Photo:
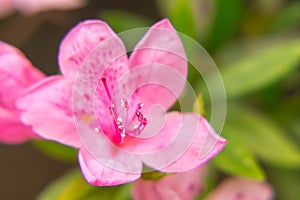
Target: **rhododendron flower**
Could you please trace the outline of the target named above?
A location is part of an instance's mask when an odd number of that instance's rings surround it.
[[[114,185],[124,183],[138,179],[141,175],[143,164],[160,171],[171,173],[185,172],[201,165],[217,154],[226,145],[226,140],[217,135],[209,124],[203,117],[193,113],[166,112],[174,103],[183,90],[186,82],[187,68],[186,56],[181,42],[178,35],[168,20],[163,20],[152,26],[133,51],[129,59],[125,47],[120,39],[105,22],[98,20],[88,20],[74,27],[66,36],[61,44],[59,55],[59,63],[63,76],[54,76],[45,81],[31,91],[19,101],[19,107],[24,110],[22,118],[25,123],[32,125],[34,130],[45,138],[63,143],[80,149],[79,154],[79,161],[82,172],[88,182],[94,185]]]
[[[6,16],[10,14],[15,10],[19,11],[25,14],[34,14],[42,11],[49,10],[65,10],[77,8],[81,7],[86,4],[87,0],[0,0],[0,18]]]
[[[23,13],[27,14],[31,14],[47,10],[64,10],[73,9],[81,7],[86,4],[87,0],[13,0],[13,2],[16,8]]]
[[[265,182],[248,179],[244,178],[236,177],[235,178],[231,178],[226,180],[219,185],[216,189],[205,198],[205,200],[221,200],[226,199],[231,200],[250,200],[254,199],[267,200],[271,200],[274,198],[273,194],[273,190],[269,184]]]
[[[0,0],[0,19],[11,14],[11,12],[12,14],[14,10],[12,0]]]
[[[20,111],[16,108],[15,103],[18,97],[24,93],[26,89],[44,77],[42,73],[32,66],[32,65],[22,53],[17,49],[10,45],[0,41],[0,107],[0,142],[11,143],[19,143],[31,138],[35,138],[38,136],[35,135],[30,127],[22,123],[20,119]]]
[[[133,183],[132,189],[131,193],[134,200],[149,200],[156,199],[165,200],[174,199],[174,200],[178,199],[191,200],[195,198],[195,196],[204,190],[205,168],[201,167],[190,171],[178,174],[174,174],[166,176],[158,180],[146,180],[140,179]]]

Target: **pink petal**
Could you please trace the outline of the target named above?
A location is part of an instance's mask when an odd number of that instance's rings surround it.
[[[142,163],[140,159],[135,155],[122,150],[108,139],[98,127],[97,129],[97,121],[91,116],[89,116],[89,120],[81,120],[76,122],[76,127],[81,140],[83,146],[85,150],[99,162],[106,166],[108,168],[115,169],[113,170],[134,174],[140,174],[142,169]]]
[[[41,72],[34,68],[30,62],[19,50],[14,47],[10,45],[0,41],[0,107],[0,141],[8,143],[17,143],[26,141],[28,139],[37,138],[30,127],[23,124],[20,119],[19,110],[16,108],[15,103],[18,97],[26,91],[28,87],[42,79],[44,76]]]
[[[0,0],[0,19],[5,17],[13,13],[14,9],[13,3],[12,0]]]
[[[184,49],[180,39],[177,33],[173,27],[167,19],[164,19],[157,23],[152,26],[136,47],[130,57],[129,65],[131,69],[145,65],[150,66],[153,64],[162,66],[167,67],[173,70],[179,74],[175,77],[182,76],[182,78],[178,79],[182,81],[176,81],[176,86],[179,91],[179,94],[183,91],[185,83],[187,72],[187,61]],[[139,100],[145,104],[153,105],[154,104],[159,104],[167,110],[174,104],[178,96],[178,94],[175,95],[165,87],[160,85],[152,85],[154,84],[143,87],[139,92],[143,94],[139,96]],[[166,79],[170,84],[166,84],[169,86],[172,81],[177,79],[161,74],[157,79]],[[145,76],[149,76],[150,74],[145,73]]]
[[[166,176],[158,180],[154,181],[140,179],[133,184],[132,191],[132,195],[135,200],[141,200],[164,199],[179,199],[190,200],[194,199],[197,194],[202,191],[204,187],[205,170],[203,167],[187,172],[178,174],[174,174]]]
[[[162,199],[159,193],[158,193],[155,181],[149,181],[141,179],[140,179],[133,183],[131,192],[131,196],[132,196],[134,200],[149,200],[158,199]],[[171,196],[172,198],[169,198],[170,199],[175,199],[177,198],[173,198],[175,194],[170,194],[169,197]],[[165,191],[168,192],[170,191]]]
[[[84,60],[81,67],[78,71],[74,86],[73,101],[73,107],[75,115],[75,122],[81,121],[82,117],[87,116],[91,116],[98,121],[103,133],[110,137],[113,135],[115,130],[112,123],[112,118],[109,111],[109,108],[113,102],[111,97],[119,80],[128,70],[128,61],[125,47],[122,42],[118,37],[114,36],[107,39],[100,44],[91,51]],[[120,102],[116,103],[120,105]]]
[[[216,200],[231,199],[250,200],[254,199],[267,200],[272,200],[274,197],[273,191],[270,185],[265,182],[258,181],[244,178],[231,178],[224,181],[212,192],[204,199],[207,200]]]
[[[42,81],[29,90],[24,96],[19,99],[17,104],[20,109],[23,110],[22,115],[22,121],[27,124],[32,126],[34,131],[38,134],[45,138],[50,140],[54,140],[62,143],[68,145],[75,147],[79,147],[81,143],[78,137],[74,123],[71,103],[72,99],[72,84],[67,80],[61,76],[52,76]]]
[[[157,152],[167,147],[175,140],[182,121],[182,115],[178,112],[171,112],[166,115],[161,116],[154,119],[149,124],[142,133],[142,134],[135,137],[131,137],[127,139],[121,147],[123,150],[140,155],[149,154]]]
[[[159,151],[142,155],[141,157],[145,164],[155,169],[165,172],[173,172],[178,173],[187,171],[195,168],[205,163],[221,151],[225,145],[226,145],[227,141],[218,135],[204,118],[198,115],[194,114],[184,114],[181,116],[177,115],[180,119],[178,124],[178,119],[173,121],[173,128],[167,129],[163,129],[161,134],[168,134],[172,133],[176,135],[175,140],[169,145],[165,148]]]
[[[124,172],[110,168],[105,165],[104,165],[92,156],[85,150],[81,149],[79,153],[79,161],[81,168],[83,174],[85,178],[90,184],[100,186],[108,186],[117,185],[133,181],[139,178],[140,177],[140,173],[132,173]]]
[[[31,127],[25,125],[20,121],[19,116],[17,113],[11,111],[4,108],[0,107],[0,132],[1,130],[0,137],[0,142],[2,142],[11,144],[15,144],[19,143],[24,142],[30,138],[30,139],[34,138],[38,138],[38,136],[34,134],[31,128]]]
[[[77,8],[81,7],[86,4],[87,1],[83,0],[10,0],[13,1],[15,7],[20,11],[26,14],[32,14],[43,11],[48,10],[65,10]]]
[[[98,20],[87,20],[82,22],[77,25],[66,35],[61,44],[58,57],[61,70],[64,76],[70,78],[74,79],[78,70],[81,66],[84,60],[95,47],[99,45],[103,42],[108,40],[111,38],[117,38],[117,36],[105,22]],[[99,58],[96,60],[100,60],[106,62],[105,56],[109,54],[109,51],[114,49],[117,46],[109,46],[109,42],[106,42],[105,47],[108,47],[103,54],[99,54]],[[122,42],[119,42],[119,48],[124,48]]]
[[[1,81],[0,88],[0,105],[11,109],[15,108],[13,104],[16,98],[24,92],[24,90],[32,84],[42,79],[44,76],[41,72],[34,68],[30,62],[19,50],[14,47],[10,45],[0,41],[0,83]]]
[[[124,99],[128,100],[130,104],[129,109],[130,116],[132,116],[136,110],[138,104],[143,104],[141,111],[145,115],[148,120],[151,118],[155,118],[152,113],[155,112],[155,115],[160,115],[164,114],[167,110],[166,105],[171,99],[176,100],[180,95],[182,91],[182,88],[177,86],[183,85],[186,81],[186,77],[179,73],[175,70],[167,66],[163,66],[155,63],[156,64],[147,64],[131,69],[129,73],[124,74],[118,81],[117,87],[114,89],[113,99],[116,103],[115,104],[117,110],[121,113],[123,109],[118,102]],[[160,95],[160,91],[165,91]]]

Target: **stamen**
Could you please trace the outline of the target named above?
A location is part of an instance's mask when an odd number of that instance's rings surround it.
[[[142,121],[144,117],[142,113],[139,111],[137,111],[136,114],[137,118],[138,116],[138,121]]]
[[[139,103],[137,107],[138,111],[139,110],[145,105],[143,103]]]
[[[143,121],[143,125],[146,126],[147,124],[147,120],[144,116]]]
[[[119,116],[117,119],[117,123],[118,125],[123,124],[123,119]]]
[[[125,132],[126,132],[123,126],[121,130],[120,129],[120,134],[123,139],[126,135]]]
[[[111,104],[110,108],[109,106],[109,111],[112,116],[114,116],[115,109],[114,111],[115,107],[114,104]]]
[[[121,101],[121,105],[125,111],[127,111],[129,107],[128,101],[123,99]]]
[[[112,100],[111,95],[108,88],[107,82],[105,77],[102,77],[101,80],[103,84],[107,94],[110,100]]]
[[[144,105],[143,103],[138,103],[136,109],[130,121],[128,118],[129,102],[125,99],[121,99],[120,104],[124,111],[127,111],[124,113],[125,114],[120,116],[115,108],[115,102],[110,105],[108,109],[113,121],[113,124],[115,128],[115,135],[112,139],[116,142],[121,144],[126,136],[131,134],[133,135],[137,135],[141,133],[143,131],[147,124],[147,120],[145,116],[140,111]],[[111,102],[112,100],[111,94],[108,87],[108,86],[106,77],[102,77],[101,80],[102,82],[108,97]],[[99,128],[95,128],[95,131],[98,132],[101,130]],[[135,125],[132,123],[136,122],[136,124]]]
[[[138,118],[141,114],[141,112],[139,111],[143,106],[145,104],[140,103],[137,105],[137,108],[135,112],[135,115],[133,115],[131,120],[134,121],[137,116]],[[138,120],[140,121],[139,118]]]

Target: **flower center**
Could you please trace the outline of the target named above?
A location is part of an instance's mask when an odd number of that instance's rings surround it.
[[[102,81],[104,87],[108,97],[111,102],[112,102],[108,109],[109,109],[110,116],[112,117],[114,128],[115,126],[115,134],[112,138],[114,142],[121,143],[119,144],[123,143],[124,139],[127,135],[135,136],[140,134],[143,131],[147,124],[147,118],[142,114],[141,110],[143,106],[143,103],[139,103],[136,108],[135,111],[131,117],[129,115],[129,104],[128,100],[124,99],[121,99],[120,104],[119,104],[124,112],[122,115],[118,113],[116,107],[115,103],[117,103],[118,102],[113,103],[112,98],[110,92],[108,88],[107,81],[105,77],[102,77],[101,81]]]

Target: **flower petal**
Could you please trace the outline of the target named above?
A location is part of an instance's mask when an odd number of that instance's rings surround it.
[[[0,107],[0,141],[8,143],[17,143],[26,141],[26,139],[36,138],[39,137],[35,135],[30,127],[23,124],[20,119],[19,110],[16,108],[15,103],[17,98],[24,93],[27,88],[31,85],[42,79],[44,76],[40,71],[33,67],[29,60],[16,48],[6,43],[0,41]]]
[[[10,45],[0,41],[0,83],[1,81],[0,88],[0,105],[10,109],[14,109],[14,102],[17,97],[24,92],[24,90],[32,84],[42,79],[44,76],[40,71],[33,67],[29,60],[17,49]]]
[[[130,182],[135,180],[139,178],[141,174],[139,173],[131,173],[119,171],[112,168],[110,168],[102,164],[85,150],[81,149],[79,153],[79,161],[81,168],[83,174],[85,178],[90,184],[100,186],[108,186],[117,185]]]
[[[8,110],[4,108],[0,107],[0,128],[1,132],[0,137],[0,142],[3,142],[13,144],[24,142],[30,138],[38,138],[38,136],[34,134],[31,128],[31,127],[24,125],[20,120],[18,114],[15,113]]]
[[[130,57],[129,63],[129,67],[132,69],[141,66],[150,66],[153,64],[164,66],[176,71],[180,75],[182,76],[184,81],[181,81],[176,84],[177,89],[181,92],[183,91],[187,74],[187,60],[183,46],[179,37],[176,31],[168,20],[165,19],[153,25],[142,39],[135,48]],[[153,84],[143,87],[142,93],[143,94],[139,96],[142,103],[151,105],[155,104],[159,104],[167,110],[174,104],[178,96],[175,95],[163,86]],[[171,77],[167,77],[162,74],[157,76],[161,79],[167,79],[171,83],[173,79]],[[149,76],[151,74],[145,74],[145,76]]]
[[[134,183],[131,191],[132,195],[135,200],[141,200],[164,199],[178,199],[192,200],[200,192],[204,189],[205,168],[201,167],[191,171],[183,173],[178,174],[174,174],[163,177],[161,179],[153,181],[140,179]]]
[[[80,147],[80,141],[77,134],[73,118],[72,107],[72,84],[66,79],[61,76],[52,76],[42,81],[38,84],[34,86],[23,96],[18,100],[17,105],[23,111],[21,115],[22,121],[27,124],[32,126],[34,131],[38,134],[45,138],[50,140],[54,140],[62,143],[68,145],[75,147]]]
[[[234,199],[255,199],[268,200],[272,200],[274,197],[273,191],[270,185],[265,182],[258,181],[244,178],[240,178],[236,177],[235,178],[231,178],[224,181],[213,191],[204,199],[207,200],[213,200]]]
[[[103,42],[113,37],[117,39],[117,36],[105,22],[98,20],[87,20],[80,23],[73,28],[65,37],[62,42],[60,46],[58,60],[59,58],[59,64],[62,72],[64,76],[70,78],[75,79],[76,74],[83,62],[92,50],[97,46]],[[99,60],[104,61],[106,60],[104,53],[99,55]],[[109,50],[113,50],[116,46],[110,46],[107,44],[106,46],[110,48],[105,51],[105,55]],[[122,43],[117,44],[122,46]]]
[[[169,145],[165,148],[160,151],[143,155],[141,157],[145,164],[155,169],[159,170],[163,172],[176,173],[184,172],[195,168],[205,163],[210,159],[220,152],[227,142],[227,141],[217,134],[215,132],[206,120],[202,117],[198,115],[194,114],[183,114],[182,116],[176,115],[181,118],[178,125],[178,119],[175,119],[173,125],[176,130],[168,129],[165,130],[163,129],[161,134],[168,133],[169,131],[176,135],[175,140]]]
[[[180,125],[182,120],[180,112],[171,112],[166,115],[163,115],[159,117],[154,118],[146,127],[142,134],[135,137],[128,137],[127,139],[121,147],[124,150],[134,154],[141,155],[155,153],[167,147],[176,139]]]
[[[206,171],[205,167],[201,167],[187,172],[176,174],[169,176],[163,177],[160,183],[159,187],[157,187],[158,191],[160,194],[164,194],[164,188],[168,188],[172,190],[176,195],[178,199],[180,199],[191,200],[195,198],[195,196],[204,190],[205,183]]]
[[[75,80],[73,94],[73,107],[75,115],[75,121],[81,121],[83,116],[91,116],[97,120],[103,132],[108,135],[113,135],[114,129],[109,107],[113,104],[111,96],[114,91],[118,81],[128,70],[128,60],[125,47],[120,39],[116,36],[107,39],[94,48],[84,60]]]
[[[82,6],[86,3],[85,0],[37,0],[25,0],[27,1],[21,0],[10,0],[13,1],[15,7],[20,11],[26,14],[32,14],[43,11],[48,10],[64,10],[77,8]]]
[[[124,74],[118,81],[117,87],[114,89],[113,99],[115,102],[119,102],[123,99],[129,100],[129,116],[133,116],[135,114],[137,106],[143,103],[143,106],[140,110],[147,119],[154,118],[165,113],[167,111],[166,104],[168,104],[170,99],[176,100],[180,95],[182,91],[182,88],[177,86],[183,85],[186,81],[186,77],[181,74],[177,71],[167,66],[159,65],[161,64],[147,64],[131,69],[129,73]],[[122,109],[124,112],[124,108],[117,103],[115,103],[116,109],[118,113],[122,113]],[[157,110],[155,112],[151,109]],[[163,91],[163,94],[159,93]],[[152,113],[155,113],[155,117]],[[123,118],[127,118],[124,115]],[[160,110],[158,113],[158,108]]]
[[[119,147],[109,140],[110,139],[104,135],[101,129],[97,128],[97,121],[91,116],[89,116],[89,120],[85,120],[77,121],[76,128],[80,137],[83,146],[85,150],[99,162],[106,166],[108,168],[127,173],[140,174],[142,170],[142,163],[140,159],[136,155],[123,151]]]
[[[133,184],[131,192],[131,196],[132,196],[134,200],[149,200],[158,199],[162,199],[160,195],[159,195],[154,181],[140,179],[136,181]],[[171,199],[175,199],[173,198],[168,198]]]
[[[13,3],[12,0],[1,0],[0,3],[0,19],[8,16],[13,13],[14,9]]]

